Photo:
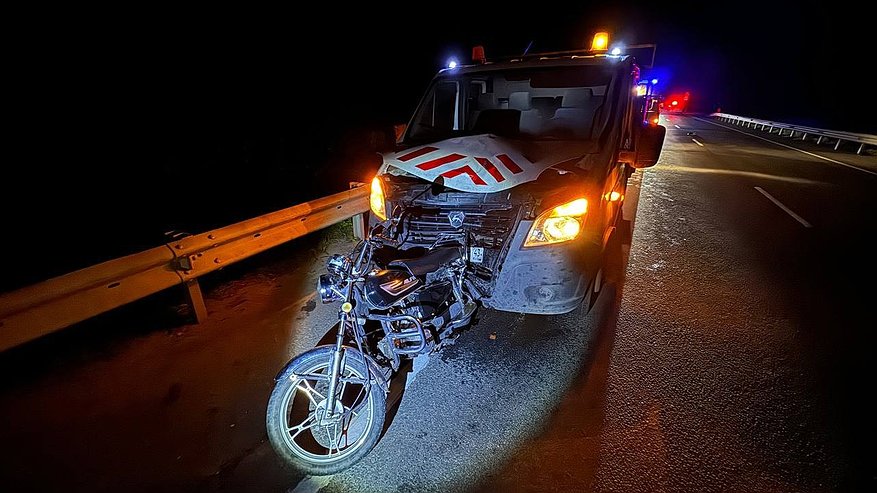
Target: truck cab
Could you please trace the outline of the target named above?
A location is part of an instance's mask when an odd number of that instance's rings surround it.
[[[464,230],[471,234],[469,258],[474,273],[473,284],[485,306],[499,310],[538,314],[563,314],[577,308],[598,283],[605,249],[619,219],[629,177],[635,169],[655,165],[663,142],[664,128],[649,122],[636,90],[640,70],[632,56],[595,51],[576,51],[533,55],[444,69],[435,76],[393,151],[386,154],[370,189],[371,223],[386,218],[398,204],[417,210],[406,218],[403,250],[427,248],[443,235]]]

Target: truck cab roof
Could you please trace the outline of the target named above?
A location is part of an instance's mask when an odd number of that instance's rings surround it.
[[[615,147],[606,143],[606,129],[614,130],[625,104],[619,103],[630,94],[629,86],[635,65],[631,56],[597,55],[585,52],[562,52],[526,56],[441,70],[433,79],[400,140],[400,150],[385,155],[381,173],[418,177],[431,182],[441,177],[447,186],[461,191],[480,192],[495,192],[536,180],[545,170],[554,166],[582,173],[604,158],[594,158]]]
[[[593,65],[617,65],[621,62],[629,63],[634,59],[629,55],[613,55],[591,54],[584,51],[578,52],[565,52],[541,53],[516,57],[507,58],[496,61],[491,61],[466,65],[459,65],[453,68],[444,68],[438,71],[437,76],[453,74],[461,74],[532,67],[558,66]]]

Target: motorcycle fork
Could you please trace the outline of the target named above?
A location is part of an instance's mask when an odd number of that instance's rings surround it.
[[[348,314],[341,312],[339,325],[334,349],[331,354],[327,394],[326,397],[326,416],[329,417],[335,414],[335,406],[337,387],[344,354],[343,343]]]

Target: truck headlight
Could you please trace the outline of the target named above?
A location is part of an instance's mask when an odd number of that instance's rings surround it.
[[[386,207],[386,202],[380,178],[376,176],[372,179],[370,197],[369,199],[371,211],[381,220],[387,220]]]
[[[536,219],[530,230],[524,245],[526,247],[545,245],[559,243],[571,240],[577,237],[581,231],[588,204],[586,198],[579,198],[544,212]]]

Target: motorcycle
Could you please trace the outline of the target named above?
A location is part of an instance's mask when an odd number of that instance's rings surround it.
[[[317,288],[322,303],[341,302],[334,344],[320,346],[296,356],[278,374],[268,404],[266,421],[269,440],[280,457],[311,476],[332,474],[348,468],[363,458],[376,444],[383,429],[390,383],[399,374],[402,363],[407,359],[432,353],[453,342],[463,329],[469,326],[478,306],[479,291],[469,278],[469,234],[463,230],[442,235],[428,248],[399,249],[405,242],[405,222],[418,213],[418,208],[397,206],[390,218],[379,224],[348,255],[334,254],[327,261],[327,274],[320,275]]]

